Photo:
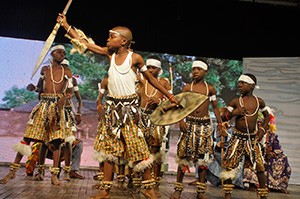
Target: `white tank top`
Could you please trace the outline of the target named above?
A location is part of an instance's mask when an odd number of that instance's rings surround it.
[[[117,96],[119,97],[132,95],[136,93],[135,84],[137,79],[136,74],[131,68],[132,64],[132,53],[134,52],[129,52],[124,62],[120,65],[116,65],[115,62],[115,52],[112,56],[110,64],[110,67],[108,71],[108,90],[110,95],[113,96]]]

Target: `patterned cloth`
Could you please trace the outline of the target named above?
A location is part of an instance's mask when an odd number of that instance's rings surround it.
[[[76,138],[76,139],[72,144],[72,156],[71,163],[72,161],[71,167],[72,165],[72,170],[76,170],[75,171],[79,170],[80,163],[81,159],[82,149],[83,151],[83,145],[82,140]],[[36,164],[38,160],[39,154],[39,150],[42,144],[41,142],[36,142],[31,146],[32,150],[32,153],[28,158],[25,165],[26,169],[26,174],[33,174]],[[61,153],[60,160],[61,162],[64,161],[64,157],[65,145],[63,145],[61,149]],[[51,150],[48,150],[46,159],[47,158],[49,159],[53,159],[53,154]]]
[[[279,191],[285,193],[287,193],[288,184],[291,174],[291,168],[288,161],[288,157],[284,154],[280,144],[279,143],[278,135],[274,133],[269,133],[269,141],[268,139],[269,146],[271,151],[269,160],[267,155],[264,156],[265,164],[265,174],[267,177],[267,184],[268,188]],[[244,168],[244,179],[243,181],[247,183],[251,183],[257,186],[259,185],[258,180],[258,179],[255,172],[251,169],[250,168],[246,168],[245,170]]]
[[[28,158],[25,165],[26,169],[26,174],[31,175],[33,174],[34,170],[35,167],[38,160],[39,155],[39,151],[40,147],[42,144],[43,143],[38,142],[34,143],[31,147],[32,149],[32,153]]]
[[[142,132],[140,128],[138,128],[139,112],[139,104],[137,95],[130,95],[132,96],[120,97],[116,97],[108,96],[104,107],[106,111],[105,116],[105,121],[100,121],[98,125],[98,133],[95,140],[94,145],[94,149],[98,152],[107,154],[107,159],[111,155],[115,157],[124,158],[125,160],[134,162],[144,160],[150,158],[150,152],[149,150]]]
[[[184,133],[182,132],[177,145],[177,164],[183,160],[190,162],[197,163],[198,166],[208,166],[211,161],[212,161],[213,157],[213,142],[212,133],[211,122],[210,118],[200,118],[188,116],[186,118],[186,122],[188,126],[188,132]]]
[[[224,168],[228,168],[226,170],[237,169],[243,159],[244,154],[248,158],[250,158],[250,160],[253,165],[256,164],[256,169],[259,171],[264,171],[264,162],[261,150],[259,143],[255,141],[255,138],[256,132],[251,132],[250,135],[247,133],[243,133],[235,129],[234,130],[233,135],[232,135],[225,153],[224,160],[222,164]]]
[[[25,138],[29,138],[45,142],[50,142],[56,139],[65,139],[65,120],[64,109],[59,110],[56,105],[59,100],[62,96],[62,94],[50,94],[42,93],[40,96],[40,100],[38,104],[34,107],[30,114],[30,118],[27,124],[26,129],[24,136]]]
[[[65,106],[65,118],[66,122],[65,137],[73,136],[74,135],[74,131],[78,130],[76,128],[76,126],[75,117],[71,106]]]
[[[153,146],[157,147],[161,147],[162,145],[163,138],[166,132],[166,130],[165,126],[158,126],[151,123],[150,118],[150,114],[154,111],[152,110],[142,110],[140,123],[147,143],[149,147]]]

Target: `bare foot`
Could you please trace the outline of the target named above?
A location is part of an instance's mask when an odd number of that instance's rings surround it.
[[[9,171],[9,172],[5,177],[0,180],[0,184],[6,184],[10,179],[14,179],[16,176],[16,175],[15,171]]]
[[[92,185],[92,189],[99,189],[101,185],[98,183],[99,184]]]
[[[70,179],[69,172],[64,172],[64,178],[62,178],[66,181],[70,181]]]
[[[197,199],[208,199],[208,197],[203,194],[205,193],[198,193],[197,195]]]
[[[224,199],[231,199],[231,194],[229,193],[225,193]]]
[[[35,179],[37,181],[43,181],[44,179],[44,173],[42,170],[40,173],[40,171],[36,174]]]
[[[156,186],[154,189],[155,193],[156,193],[157,197],[161,197],[159,187]]]
[[[106,190],[100,190],[98,194],[96,196],[92,196],[88,198],[91,199],[109,199],[110,197],[109,191],[108,193]]]
[[[51,178],[51,183],[54,185],[59,186],[61,183],[57,177],[57,175],[52,175]]]
[[[196,181],[189,182],[188,185],[192,186],[196,186],[196,185],[198,181],[199,180],[194,180]]]
[[[126,190],[126,188],[124,184],[124,182],[118,182],[118,184],[117,188],[120,190]]]
[[[290,192],[289,191],[285,189],[281,189],[280,191],[281,193],[290,194]]]
[[[140,192],[148,199],[157,199],[158,198],[154,190],[155,189],[147,189]]]
[[[171,196],[170,199],[180,199],[181,193],[183,192],[179,191],[175,191]]]
[[[135,189],[134,191],[134,188],[131,192],[131,194],[132,198],[136,199],[140,199],[141,198],[140,195],[140,191],[139,191]]]

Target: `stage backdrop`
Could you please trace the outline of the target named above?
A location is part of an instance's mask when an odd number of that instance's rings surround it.
[[[0,77],[1,81],[0,92],[0,162],[6,164],[14,160],[15,153],[11,147],[14,143],[18,142],[22,139],[30,111],[38,102],[37,94],[26,90],[26,86],[30,83],[36,84],[39,77],[40,69],[31,80],[31,75],[38,56],[44,44],[44,41],[38,41],[19,39],[4,37],[0,37],[0,60],[1,70]],[[81,166],[93,166],[97,167],[98,163],[93,158],[93,143],[97,132],[96,128],[98,122],[95,102],[98,92],[97,85],[107,73],[109,65],[108,61],[105,57],[96,55],[92,53],[88,53],[84,55],[72,51],[72,46],[69,44],[63,44],[67,50],[67,57],[70,62],[70,66],[79,83],[79,90],[83,99],[83,118],[82,122],[78,127],[78,131],[75,135],[82,139],[84,144],[84,149],[82,157]],[[191,56],[187,55],[174,55],[166,53],[144,52],[139,52],[145,59],[152,54],[158,55],[161,58],[163,71],[163,77],[168,78],[172,83],[174,94],[180,93],[182,86],[191,81],[190,74],[193,60],[202,59],[208,63],[209,67],[209,71],[206,77],[206,81],[214,85],[218,93],[218,98],[219,106],[225,106],[228,101],[237,94],[236,86],[236,82],[243,69],[242,60],[234,60]],[[169,170],[176,170],[175,158],[176,150],[176,144],[179,132],[177,126],[175,125],[171,127],[171,134],[169,162],[175,167],[173,169],[170,165]],[[49,64],[49,54],[42,65]],[[172,71],[174,79],[170,79],[170,71]],[[26,157],[23,157],[22,163],[26,162]]]

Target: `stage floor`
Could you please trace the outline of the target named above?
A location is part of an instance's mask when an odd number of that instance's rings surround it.
[[[86,168],[80,170],[79,173],[85,176],[85,179],[81,180],[77,179],[72,179],[68,182],[63,180],[61,186],[55,186],[51,184],[50,178],[51,174],[47,168],[44,181],[35,181],[33,177],[26,176],[24,166],[22,166],[20,170],[18,170],[16,178],[11,180],[6,184],[0,184],[0,199],[41,199],[39,198],[47,199],[86,199],[96,194],[98,190],[93,189],[92,186],[99,182],[92,179],[98,170]],[[176,179],[176,175],[172,172],[168,172],[163,175],[163,177],[160,188],[160,199],[168,199],[174,190],[174,183]],[[272,192],[268,195],[270,199],[300,199],[300,185],[289,185],[288,189],[291,193],[287,194]],[[196,187],[187,184],[195,179],[193,174],[187,174],[184,179],[184,184],[185,188],[181,198],[184,199],[191,199],[196,197],[195,189]],[[256,192],[236,189],[233,193],[232,198],[235,199],[258,199]],[[223,199],[223,194],[221,188],[208,184],[208,188],[206,193],[209,199]],[[129,189],[122,191],[114,187],[111,190],[111,199],[124,199],[133,198]],[[9,169],[8,165],[0,165],[0,179],[7,173]],[[143,195],[139,195],[141,199],[144,199]]]

